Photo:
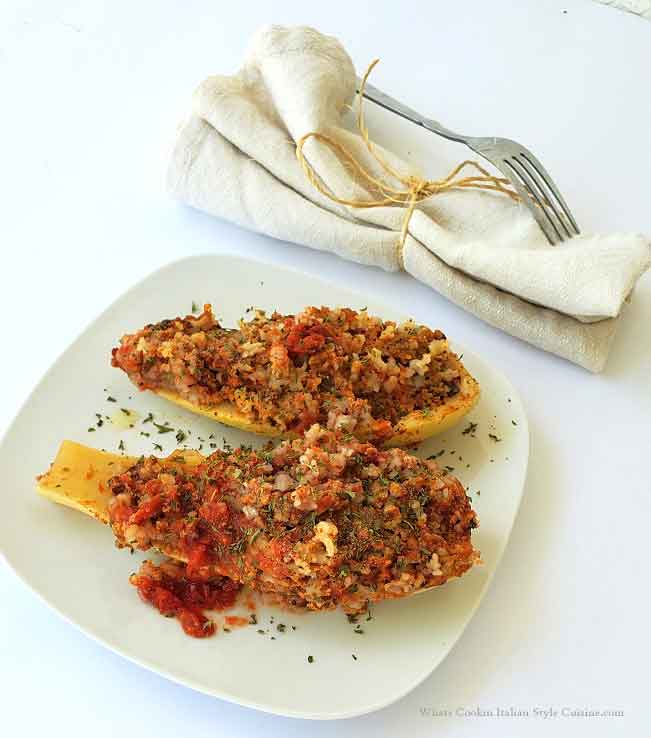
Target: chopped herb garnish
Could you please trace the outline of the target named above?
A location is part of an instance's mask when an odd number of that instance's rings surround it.
[[[511,422],[513,426],[517,426],[518,425],[516,421],[512,419]]]
[[[130,410],[129,410],[125,408],[120,408],[121,412],[128,416],[132,415],[131,414]]]
[[[141,422],[144,424],[153,421],[153,414],[150,412],[149,412],[145,419]]]
[[[153,445],[154,449],[159,451],[161,452],[163,451],[163,447],[159,444],[157,443],[153,443]]]
[[[257,632],[259,634],[264,634],[266,633],[265,630],[261,629],[258,629]]]
[[[260,533],[260,529],[256,529],[251,536],[249,540],[249,546],[253,543]],[[273,623],[273,619],[272,617],[272,621]]]
[[[140,431],[140,435],[146,437],[150,437],[151,434],[147,432],[144,432]]]
[[[180,444],[185,440],[187,436],[185,432],[184,431],[179,429],[176,434],[176,439],[178,444]]]
[[[314,657],[312,655],[308,655],[307,660],[310,664],[314,662]]]
[[[258,623],[257,618],[255,614],[251,614],[249,618],[249,620],[250,624],[254,624],[254,625]]]
[[[171,427],[167,425],[162,425],[154,422],[153,424],[157,429],[159,434],[168,433],[173,431],[174,429]]]
[[[359,624],[358,624],[354,630],[353,629],[353,633],[358,634],[364,634],[364,631]]]
[[[497,436],[496,434],[490,433],[489,432],[488,436],[492,441],[497,442],[501,442],[502,439]]]
[[[117,401],[114,397],[110,396],[106,397],[107,401],[115,403]]]
[[[427,460],[434,460],[440,457],[445,454],[445,448],[437,453],[431,455],[427,457]]]
[[[89,427],[87,430],[87,432],[94,432],[97,430],[93,427]]]
[[[122,440],[121,439],[118,445],[118,449],[121,451],[124,451],[125,449],[124,441]]]
[[[478,424],[473,422],[470,422],[464,429],[462,432],[462,435],[470,435],[474,436],[476,430],[478,426]]]
[[[195,314],[199,312],[199,308],[196,302],[194,301],[192,301],[191,306],[191,311],[194,315]]]
[[[281,632],[285,632],[286,628],[285,624],[281,623],[278,623],[276,627],[277,631]]]
[[[351,654],[351,655],[353,659],[353,660],[357,661],[357,656],[355,654]]]

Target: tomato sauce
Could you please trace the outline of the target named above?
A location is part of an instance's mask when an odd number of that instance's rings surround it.
[[[218,577],[203,581],[194,579],[189,576],[185,565],[169,562],[157,566],[149,561],[145,561],[137,573],[130,576],[130,581],[137,589],[142,600],[154,606],[164,617],[174,617],[178,619],[185,633],[192,637],[201,638],[212,636],[216,631],[216,624],[205,615],[204,610],[223,610],[233,606],[242,585],[230,579]]]
[[[230,627],[243,627],[251,624],[251,619],[240,616],[225,616],[225,624]]]

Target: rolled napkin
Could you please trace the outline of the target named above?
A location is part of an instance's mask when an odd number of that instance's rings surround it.
[[[296,155],[296,145],[307,133],[318,132],[341,145],[370,175],[387,181],[387,174],[358,132],[344,127],[343,116],[355,96],[356,76],[352,61],[339,41],[309,28],[272,26],[260,30],[254,37],[244,65],[235,76],[209,76],[195,92],[190,117],[181,125],[168,169],[168,186],[173,196],[201,210],[271,236],[333,253],[347,259],[393,271],[402,269],[478,317],[512,335],[596,372],[604,367],[622,309],[637,280],[651,263],[651,243],[640,234],[581,235],[552,248],[525,206],[497,192],[473,190],[447,190],[419,203],[409,219],[407,235],[401,234],[405,218],[405,206],[354,207],[338,204],[312,184]],[[324,189],[338,199],[373,200],[373,193],[338,152],[314,137],[307,139],[301,151]],[[376,145],[376,151],[394,170],[409,177],[413,169],[396,155]]]

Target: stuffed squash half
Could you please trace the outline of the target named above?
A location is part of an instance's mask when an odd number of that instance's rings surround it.
[[[123,370],[141,390],[149,390],[185,408],[229,425],[270,437],[295,438],[315,423],[387,447],[413,444],[450,427],[472,409],[479,397],[479,386],[449,346],[444,333],[410,322],[399,324],[368,315],[366,311],[309,307],[296,315],[267,314],[258,310],[250,321],[241,321],[237,330],[223,328],[214,317],[209,304],[200,315],[165,320],[124,336],[112,354],[112,365]]]
[[[111,526],[119,547],[158,550],[185,564],[184,575],[192,586],[224,578],[266,594],[283,606],[323,611],[341,606],[348,614],[363,611],[369,602],[407,596],[444,583],[467,572],[480,558],[470,539],[478,521],[460,481],[441,470],[434,460],[423,461],[396,448],[381,450],[370,444],[314,424],[301,439],[283,441],[277,448],[220,450],[207,457],[193,451],[178,451],[166,458],[116,456],[66,440],[48,472],[38,478],[38,491],[53,501],[73,507]],[[151,589],[152,570],[144,577]]]

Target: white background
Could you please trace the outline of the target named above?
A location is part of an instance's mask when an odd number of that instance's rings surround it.
[[[372,82],[455,128],[482,135],[507,135],[530,146],[549,167],[585,230],[651,230],[651,24],[637,17],[588,2],[480,0],[450,3],[310,2],[62,2],[5,0],[0,9],[0,312],[2,319],[0,431],[4,431],[34,384],[60,352],[92,318],[127,287],[165,262],[188,254],[227,251],[294,266],[384,297],[481,353],[511,377],[525,399],[532,430],[532,455],[524,500],[508,550],[490,591],[462,639],[439,669],[407,698],[376,714],[338,723],[307,723],[259,714],[193,692],[147,672],[100,647],[53,614],[0,562],[0,721],[2,735],[94,736],[135,735],[178,736],[444,736],[649,735],[651,719],[648,697],[648,527],[651,491],[651,275],[643,278],[620,330],[607,370],[597,377],[487,327],[404,275],[391,275],[255,235],[191,211],[167,199],[162,184],[166,151],[194,87],[205,75],[236,70],[252,32],[263,23],[307,23],[340,37],[360,69],[376,56],[383,58]],[[372,134],[417,160],[431,176],[443,174],[464,152],[379,111],[368,109]],[[449,710],[539,707],[624,710],[624,718],[423,718],[420,707]],[[25,546],[39,546],[25,530]]]

